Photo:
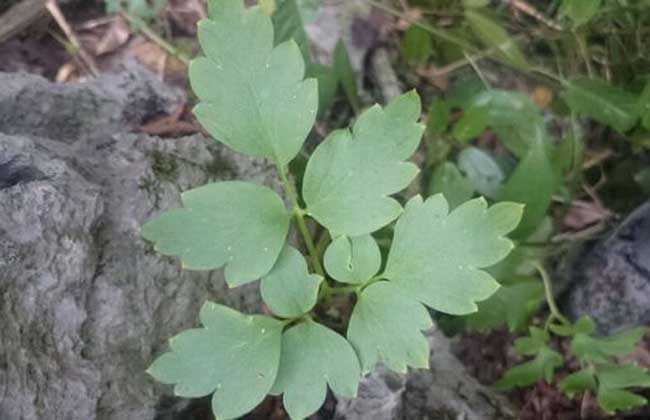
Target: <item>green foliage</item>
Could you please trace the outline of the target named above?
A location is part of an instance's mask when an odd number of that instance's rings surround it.
[[[294,318],[299,317],[308,312],[314,307],[317,301],[319,287],[323,279],[320,275],[309,274],[307,264],[300,252],[286,245],[271,271],[263,277],[260,286],[262,298],[274,314],[284,318]]]
[[[424,200],[417,195],[407,203],[405,211],[396,224],[394,237],[383,276],[396,284],[410,296],[432,308],[445,313],[461,315],[477,311],[476,302],[486,299],[496,291],[499,285],[489,274],[480,269],[492,265],[505,257],[514,247],[513,243],[504,236],[516,227],[522,215],[522,206],[512,203],[498,203],[488,209],[486,201],[482,198],[470,200],[449,213],[449,207],[443,196],[439,194]]]
[[[380,250],[374,238],[370,235],[361,236],[349,238],[345,236],[341,236],[332,241],[326,251],[324,257],[324,264],[328,274],[334,279],[342,283],[355,284],[363,284],[372,278],[379,271],[381,264],[381,257]]]
[[[603,338],[594,337],[595,325],[589,317],[582,317],[573,324],[563,321],[559,324],[548,324],[550,330],[555,334],[562,337],[571,337],[570,353],[582,364],[581,370],[570,374],[560,381],[558,385],[561,390],[570,397],[586,391],[595,391],[600,408],[608,412],[626,410],[646,404],[646,399],[631,392],[629,388],[650,388],[650,376],[644,369],[632,364],[617,365],[613,358],[630,354],[647,331],[645,328],[637,328]],[[563,357],[549,347],[550,336],[548,332],[531,326],[530,336],[518,339],[515,343],[516,350],[523,355],[535,356],[534,360],[512,367],[495,385],[501,390],[530,385],[542,379],[549,383],[553,380],[554,370],[563,364]]]
[[[224,267],[227,284],[235,287],[261,278],[261,295],[272,316],[246,315],[213,303],[206,303],[199,316],[204,327],[187,330],[170,340],[170,350],[155,360],[148,372],[160,382],[174,384],[177,396],[194,397],[213,394],[213,411],[218,418],[236,418],[253,409],[267,394],[282,395],[285,409],[293,420],[313,414],[324,402],[328,388],[340,396],[355,397],[359,379],[379,362],[398,372],[429,366],[429,345],[422,332],[433,325],[426,306],[451,314],[469,314],[500,286],[484,269],[503,259],[515,245],[504,236],[515,229],[522,215],[522,205],[506,202],[488,205],[484,198],[465,201],[475,188],[453,198],[456,209],[450,212],[447,200],[439,193],[425,200],[416,195],[403,207],[394,195],[409,186],[419,169],[408,160],[417,148],[424,129],[419,96],[413,91],[393,99],[386,107],[374,106],[359,115],[351,130],[336,130],[320,143],[307,162],[300,195],[286,169],[301,149],[314,121],[318,98],[315,80],[303,80],[308,51],[299,24],[279,23],[298,13],[294,0],[279,1],[271,19],[260,7],[245,8],[241,0],[214,0],[208,3],[210,19],[199,23],[199,37],[205,56],[194,59],[189,69],[191,85],[201,101],[195,110],[198,120],[219,141],[244,154],[268,158],[276,167],[291,209],[269,188],[241,181],[217,182],[183,193],[183,207],[169,211],[144,225],[141,232],[162,254],[178,256],[185,268],[208,270]],[[333,316],[329,306],[333,295],[354,293],[357,298],[349,319],[333,323],[338,330],[348,321],[347,338],[325,325]],[[345,49],[339,46],[334,71],[351,101],[356,94]],[[389,232],[394,221],[394,234],[385,264],[373,231]],[[308,252],[306,256],[286,242],[292,216]],[[315,245],[308,222],[322,224],[321,240]],[[434,130],[442,133],[448,125],[449,109],[445,110]],[[520,323],[521,314],[510,315],[514,323]]]
[[[145,239],[154,242],[156,251],[166,255],[172,255],[181,257],[184,268],[196,270],[210,270],[226,265],[225,276],[230,286],[238,286],[255,280],[269,272],[282,250],[289,227],[289,216],[280,197],[273,191],[265,187],[239,181],[231,181],[211,184],[183,193],[183,208],[170,211],[144,225],[141,232]]]
[[[533,314],[537,312],[544,300],[544,294],[543,285],[536,279],[528,277],[518,278],[511,284],[504,284],[488,299],[478,303],[478,312],[470,315],[465,319],[469,328],[480,331],[486,331],[500,327],[505,323],[511,332],[519,331],[527,326]]]
[[[464,173],[476,191],[488,197],[495,197],[503,181],[505,176],[502,169],[492,156],[486,152],[478,148],[472,146],[464,149],[458,156],[457,161],[458,168]]]
[[[382,281],[371,285],[362,292],[352,314],[347,335],[358,354],[361,362],[362,372],[369,373],[380,360],[389,368],[397,372],[406,373],[408,366],[416,368],[429,368],[429,348],[427,340],[420,332],[432,328],[433,324],[428,312],[425,307],[403,294],[398,285],[389,282]]]
[[[515,42],[503,28],[499,24],[488,17],[488,16],[473,8],[468,8],[465,13],[465,17],[473,30],[481,41],[488,47],[493,47],[499,50],[503,59],[515,67],[524,70],[528,69],[529,65],[525,57]]]
[[[384,109],[376,105],[364,112],[355,123],[352,130],[337,130],[331,133],[316,149],[308,162],[303,181],[303,194],[308,213],[335,235],[358,236],[373,232],[393,221],[402,213],[402,207],[396,200],[388,196],[406,187],[417,176],[418,168],[410,162],[404,162],[418,146],[424,127],[417,122],[421,112],[419,96],[413,91],[395,99]]]
[[[324,403],[328,384],[332,391],[339,395],[352,398],[356,396],[358,383],[361,376],[358,358],[353,349],[345,338],[328,328],[313,321],[306,321],[285,331],[282,336],[282,354],[277,378],[271,393],[275,395],[283,394],[284,407],[292,419],[302,419],[314,413]]]
[[[240,0],[226,0],[212,3],[210,19],[199,22],[199,39],[206,57],[200,57],[192,61],[189,72],[193,90],[201,100],[194,111],[200,123],[217,139],[241,153],[270,158],[279,165],[285,165],[296,156],[314,122],[318,105],[317,82],[313,79],[303,80],[305,65],[298,45],[293,41],[287,41],[273,48],[273,27],[269,18],[257,7],[246,10]]]
[[[617,87],[613,86],[602,80],[582,77],[565,82],[564,98],[573,111],[580,115],[592,118],[623,133],[632,128],[636,123],[639,117],[636,96]]]
[[[187,330],[170,339],[170,351],[160,356],[151,366],[148,371],[152,376],[161,382],[175,385],[174,390],[175,394],[182,397],[200,397],[214,393],[212,400],[214,413],[221,418],[236,418],[253,409],[269,392],[274,382],[279,367],[283,324],[269,317],[255,315],[247,316],[221,305],[208,302],[203,305],[199,316],[204,328],[200,328]]]
[[[406,32],[401,43],[401,50],[404,57],[410,64],[425,64],[431,55],[433,50],[431,35],[427,31],[416,25],[412,25]]]
[[[456,165],[451,162],[445,162],[433,172],[431,183],[429,189],[429,195],[434,195],[440,193],[446,198],[451,209],[455,208],[472,197],[475,191],[474,187],[468,178],[461,173]]]
[[[576,28],[589,22],[599,11],[602,4],[602,0],[563,0],[560,9],[560,15],[567,17],[571,20],[573,28]]]

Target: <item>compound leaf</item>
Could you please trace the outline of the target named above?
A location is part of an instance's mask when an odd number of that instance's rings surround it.
[[[624,133],[633,127],[638,119],[638,101],[636,96],[624,90],[609,84],[605,80],[580,77],[569,81],[564,82],[565,87],[564,98],[571,110],[584,117],[589,117],[613,128],[620,133]]]
[[[271,318],[257,315],[248,316],[224,306],[207,301],[200,310],[200,319],[204,328],[189,329],[170,339],[170,351],[160,356],[148,369],[148,373],[162,383],[175,384],[174,393],[183,397],[201,397],[214,392],[212,400],[213,411],[218,418],[239,418],[259,404],[270,390],[276,377],[280,360],[282,332],[282,323]]]
[[[495,387],[500,390],[508,390],[517,387],[525,387],[543,379],[548,383],[552,381],[556,368],[562,365],[563,361],[562,356],[547,346],[540,348],[538,353],[534,359],[530,361],[516,366],[508,370],[500,380],[495,383]]]
[[[328,247],[324,256],[324,262],[325,268],[330,276],[340,282],[352,284],[360,284],[368,280],[372,277],[379,271],[381,263],[381,256],[379,248],[374,238],[370,235],[347,238],[346,236],[341,236],[335,239]]]
[[[301,253],[294,248],[286,245],[271,271],[261,280],[261,294],[264,301],[269,307],[273,313],[281,317],[288,318],[298,317],[310,311],[316,304],[319,286],[323,279],[320,275],[309,274],[307,264]]]
[[[521,337],[516,340],[514,344],[516,352],[522,355],[536,355],[542,348],[546,347],[550,339],[548,332],[537,327],[533,326],[529,328],[529,336]]]
[[[486,199],[480,198],[465,202],[450,213],[446,199],[440,193],[423,202],[420,196],[413,197],[407,204],[405,211],[396,224],[394,237],[383,277],[392,281],[409,295],[438,311],[456,315],[468,314],[477,311],[476,301],[485,300],[496,291],[499,285],[489,274],[481,269],[492,265],[505,257],[514,247],[513,243],[503,236],[516,227],[522,215],[522,206],[514,203],[498,203],[488,209]]]
[[[282,352],[278,374],[271,393],[277,395],[283,393],[283,402],[285,408],[292,419],[303,419],[314,413],[325,401],[328,384],[335,394],[351,398],[356,396],[358,384],[361,376],[358,358],[347,340],[332,330],[313,321],[309,320],[293,327],[284,332],[282,339]]]
[[[345,130],[334,131],[318,146],[308,162],[303,182],[303,196],[307,205],[307,213],[329,229],[333,235],[358,236],[373,232],[394,220],[403,210],[395,199],[388,197],[406,187],[418,173],[418,168],[410,162],[403,162],[417,149],[424,127],[417,123],[421,111],[419,96],[413,91],[392,100],[384,109],[376,105],[364,112],[355,123],[352,132]]]
[[[304,80],[305,64],[300,49],[294,40],[287,41],[273,48],[274,35],[271,20],[259,7],[245,8],[241,0],[221,0],[211,2],[210,19],[199,22],[198,36],[205,56],[192,61],[189,71],[192,88],[201,101],[194,110],[199,121],[213,137],[239,152],[254,156],[268,157],[282,165],[288,163],[299,151],[314,122],[318,105],[317,82],[313,79]]]
[[[256,280],[269,272],[281,251],[288,231],[290,217],[280,197],[269,188],[249,183],[237,181],[229,181],[210,184],[182,193],[184,208],[172,210],[145,224],[142,228],[142,234],[144,238],[155,243],[155,249],[162,254],[180,256],[184,269],[205,270],[215,269],[226,265],[225,276],[229,285],[236,286]]]
[[[350,321],[347,334],[349,340],[357,351],[361,362],[362,372],[367,373],[372,370],[377,362],[382,362],[389,368],[397,372],[406,373],[408,366],[419,368],[428,368],[429,362],[429,346],[426,338],[422,335],[421,331],[431,328],[433,324],[430,316],[425,307],[418,302],[403,294],[398,287],[385,280],[371,285],[363,291],[354,308]]]

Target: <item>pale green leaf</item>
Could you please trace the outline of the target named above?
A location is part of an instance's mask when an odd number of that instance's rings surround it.
[[[283,394],[283,402],[285,408],[292,419],[303,419],[316,412],[325,401],[328,383],[334,394],[351,398],[356,396],[358,384],[361,376],[358,358],[347,340],[332,330],[309,320],[292,327],[284,332],[282,340],[282,352],[278,374],[271,393],[275,395]]]
[[[468,147],[459,154],[457,160],[457,166],[467,177],[472,184],[475,190],[488,197],[495,197],[505,177],[503,171],[493,157],[482,150],[475,147]]]
[[[492,47],[499,50],[504,60],[514,67],[522,70],[526,70],[530,67],[525,57],[517,45],[507,32],[496,22],[479,12],[473,9],[466,9],[465,16],[471,27],[481,41],[488,47]]]
[[[166,255],[179,256],[185,269],[206,270],[219,268],[226,265],[225,276],[229,285],[235,286],[247,283],[258,279],[270,271],[283,247],[289,226],[289,216],[280,197],[269,188],[239,181],[228,181],[209,184],[183,193],[182,198],[185,207],[166,212],[158,218],[148,222],[142,228],[142,234],[145,239],[154,242],[155,250]]]
[[[433,173],[428,193],[431,195],[442,193],[449,204],[451,209],[455,208],[472,197],[474,193],[474,188],[471,182],[465,176],[461,174],[457,167],[451,162],[445,162],[437,167]]]
[[[294,248],[286,245],[271,271],[261,280],[261,294],[264,301],[275,315],[286,318],[298,317],[310,311],[316,303],[320,284],[323,279],[320,275],[309,274],[307,264],[301,253]]]
[[[596,379],[592,368],[588,368],[583,370],[573,373],[564,378],[558,385],[561,391],[571,397],[576,394],[589,390],[596,390],[597,386]]]
[[[647,405],[647,399],[631,392],[619,389],[611,389],[603,387],[600,387],[597,394],[597,400],[601,408],[608,413],[612,413],[619,410],[627,411],[637,407],[641,407]]]
[[[352,237],[340,236],[330,243],[324,255],[324,266],[330,276],[340,282],[352,284],[360,284],[365,282],[374,276],[379,271],[381,263],[381,256],[379,248],[374,238],[370,235],[362,235],[364,236]]]
[[[383,277],[391,280],[409,295],[436,310],[455,315],[469,314],[477,310],[476,302],[486,299],[496,291],[499,285],[489,274],[481,269],[492,265],[505,257],[514,247],[513,243],[503,236],[516,227],[522,215],[522,207],[514,203],[498,203],[489,208],[483,198],[467,201],[450,213],[447,202],[439,193],[423,202],[421,197],[417,196],[409,200],[404,213],[398,220],[385,271]]]
[[[541,348],[535,358],[532,360],[516,366],[508,370],[500,380],[495,383],[495,387],[500,390],[508,390],[517,387],[523,387],[531,385],[543,378],[547,383],[551,382],[555,374],[555,370],[563,364],[563,360],[561,355],[548,347]]]
[[[170,339],[170,351],[160,356],[148,369],[148,373],[162,383],[175,384],[174,391],[176,395],[183,397],[200,397],[214,393],[212,400],[213,411],[218,418],[230,419],[240,417],[258,405],[270,390],[276,377],[280,360],[282,324],[271,318],[257,315],[247,316],[221,305],[208,302],[201,308],[200,319],[204,327],[187,330]]]
[[[383,109],[377,105],[364,112],[355,123],[352,132],[348,130],[338,130],[331,133],[316,149],[308,162],[303,182],[303,196],[307,206],[307,213],[329,229],[333,236],[343,235],[358,236],[370,233],[386,225],[399,216],[403,209],[396,200],[388,196],[405,188],[416,176],[418,168],[410,162],[403,162],[417,149],[424,127],[416,122],[420,116],[420,102],[417,94],[412,91],[393,100]]]
[[[431,34],[422,28],[416,25],[411,25],[406,32],[401,42],[401,50],[404,57],[410,64],[425,64],[433,52],[433,44],[431,38]]]
[[[601,7],[602,0],[563,0],[559,12],[560,16],[565,16],[571,19],[574,28],[576,28],[587,23],[597,14]]]
[[[474,330],[485,331],[494,329],[506,324],[512,333],[525,327],[534,313],[538,310],[544,300],[544,292],[543,285],[535,278],[525,278],[514,284],[500,287],[495,294],[486,300],[478,303],[478,312],[467,316],[467,325]]]
[[[637,96],[612,85],[601,79],[589,79],[584,76],[565,82],[565,91],[563,96],[571,110],[584,117],[588,117],[613,128],[620,133],[624,133],[633,127],[638,119]]]
[[[427,340],[423,335],[421,331],[431,328],[433,324],[430,316],[425,307],[415,300],[404,295],[397,286],[388,282],[382,281],[371,285],[362,292],[354,308],[350,321],[347,334],[349,340],[357,352],[361,361],[362,372],[367,373],[371,371],[378,362],[382,362],[389,368],[397,372],[406,373],[408,366],[426,369],[429,365],[429,348]]]
[[[303,80],[305,65],[300,51],[295,41],[287,41],[273,48],[273,29],[270,18],[258,7],[245,9],[241,0],[219,0],[211,3],[210,19],[199,22],[198,36],[205,56],[192,61],[189,71],[192,88],[201,101],[194,110],[199,121],[213,137],[239,152],[254,156],[270,157],[280,165],[286,164],[298,153],[315,120],[318,103],[316,80]]]

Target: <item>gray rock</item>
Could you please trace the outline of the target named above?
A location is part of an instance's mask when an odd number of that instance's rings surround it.
[[[216,179],[244,179],[275,186],[273,173],[263,162],[236,155],[200,135],[176,139],[162,139],[132,132],[148,117],[168,112],[176,106],[180,96],[141,68],[130,67],[124,72],[104,76],[86,85],[54,85],[38,77],[21,74],[0,74],[0,285],[0,420],[59,419],[63,420],[114,419],[154,419],[158,406],[169,407],[169,389],[156,384],[145,372],[154,355],[165,349],[167,338],[196,323],[199,307],[206,299],[224,303],[247,312],[259,312],[260,301],[255,285],[227,290],[221,271],[207,272],[181,271],[177,260],[158,255],[139,236],[140,225],[166,209],[180,206],[180,192]]]
[[[598,243],[578,258],[578,262],[573,265],[571,272],[572,284],[563,302],[563,308],[574,320],[583,315],[590,315],[597,324],[598,332],[605,335],[633,327],[650,323],[650,201],[632,212],[607,238]]]
[[[360,385],[358,398],[352,400],[343,398],[338,399],[336,418],[342,420],[393,420],[397,419],[410,420],[416,419],[421,420],[507,420],[516,418],[515,410],[504,397],[497,394],[492,390],[478,383],[476,379],[468,374],[462,364],[452,353],[449,340],[438,330],[432,330],[428,336],[431,349],[429,370],[412,370],[406,375],[398,375],[381,367],[363,379]]]

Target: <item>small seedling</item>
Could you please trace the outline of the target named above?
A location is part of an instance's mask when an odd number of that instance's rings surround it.
[[[185,331],[170,339],[170,350],[154,362],[148,372],[163,383],[174,384],[177,396],[196,398],[212,394],[213,411],[218,418],[236,418],[253,409],[268,394],[283,395],[284,407],[293,419],[303,419],[318,410],[325,400],[328,385],[338,396],[355,397],[360,378],[380,361],[396,372],[429,367],[429,346],[422,332],[433,325],[427,308],[451,314],[468,314],[477,310],[476,302],[490,297],[500,286],[484,269],[503,259],[514,246],[505,236],[518,226],[523,210],[521,205],[503,201],[489,207],[483,198],[469,200],[452,210],[441,193],[424,200],[416,195],[403,205],[392,196],[411,184],[419,169],[408,160],[418,146],[422,133],[420,98],[413,91],[393,99],[386,107],[374,106],[362,113],[351,128],[333,131],[315,150],[306,165],[300,197],[287,170],[289,162],[296,157],[315,121],[318,103],[317,81],[304,78],[305,64],[300,49],[293,40],[274,46],[272,21],[259,7],[245,8],[241,0],[211,0],[208,20],[199,23],[199,39],[205,56],[193,60],[189,70],[192,87],[200,100],[194,114],[214,138],[242,154],[269,159],[275,166],[291,208],[270,188],[241,181],[216,182],[185,192],[182,197],[184,207],[169,211],[142,227],[143,236],[154,243],[157,252],[180,257],[184,269],[205,270],[224,268],[226,282],[233,288],[261,279],[261,296],[273,315],[248,315],[212,302],[205,303],[199,315],[203,327]],[[313,308],[327,306],[333,295],[356,294],[345,337],[326,325]],[[394,235],[385,262],[372,233],[391,224]],[[307,218],[325,228],[332,240],[326,248],[315,246]],[[301,234],[308,257],[286,242],[292,219]]]

